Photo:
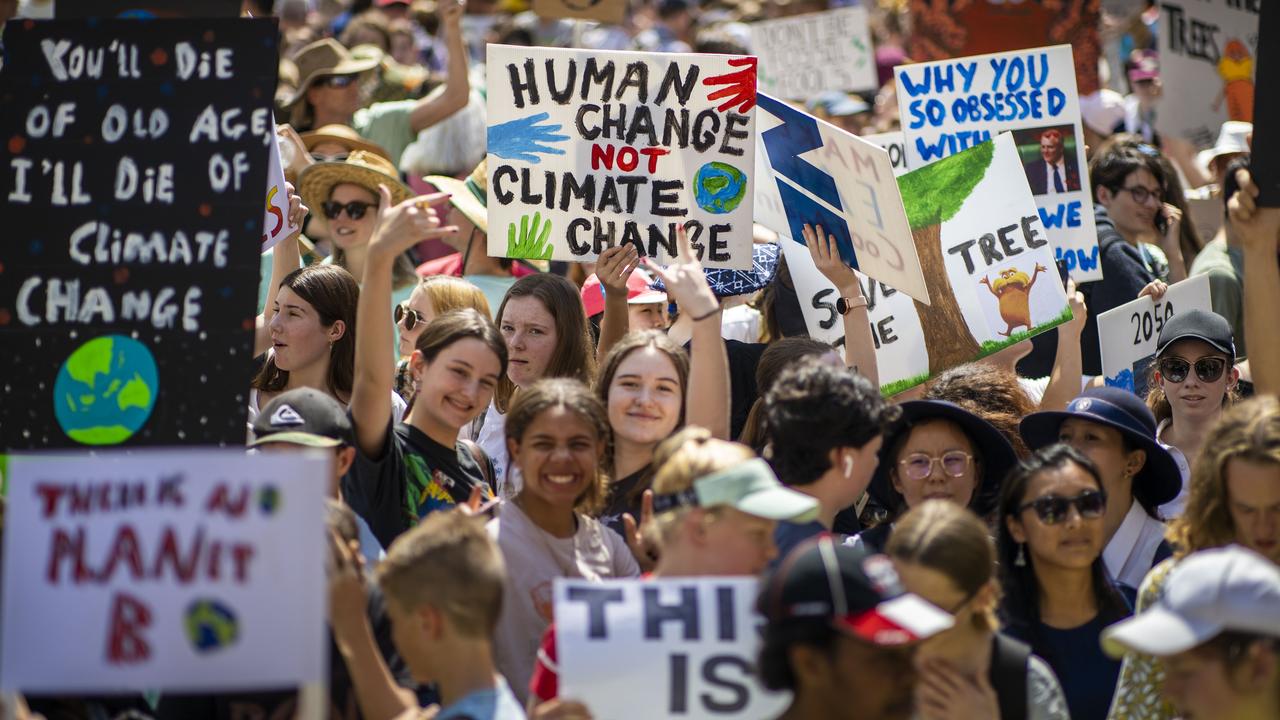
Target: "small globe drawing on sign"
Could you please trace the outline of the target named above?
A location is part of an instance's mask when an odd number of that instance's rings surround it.
[[[281,501],[280,493],[276,487],[272,485],[267,485],[259,489],[258,496],[258,504],[261,512],[265,515],[269,516],[278,511]]]
[[[126,336],[109,335],[87,340],[69,355],[56,376],[53,391],[54,416],[59,426],[66,435],[77,442],[88,445],[115,445],[126,441],[142,428],[154,408],[159,389],[159,378],[156,362],[146,345]]]
[[[188,638],[195,650],[200,653],[207,653],[219,650],[234,644],[238,637],[238,621],[234,613],[227,607],[218,601],[209,599],[199,599],[189,605],[185,615],[185,627]]]
[[[705,211],[715,214],[723,214],[731,212],[741,203],[746,191],[746,175],[734,166],[721,162],[710,162],[703,165],[696,174],[693,183],[696,204]]]

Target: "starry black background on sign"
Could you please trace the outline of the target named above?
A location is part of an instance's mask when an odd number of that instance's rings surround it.
[[[6,59],[0,80],[0,138],[8,158],[26,158],[34,162],[26,180],[30,203],[14,202],[15,175],[7,161],[0,170],[0,378],[0,449],[83,448],[61,431],[53,411],[53,383],[65,358],[85,341],[112,333],[134,338],[149,348],[160,373],[155,405],[144,426],[125,442],[125,446],[243,444],[246,432],[246,400],[253,367],[251,334],[255,317],[268,150],[275,133],[269,110],[277,79],[277,31],[271,20],[192,20],[10,21],[3,34]],[[196,252],[195,233],[228,231],[225,268],[207,261],[188,264],[76,263],[68,250],[71,233],[91,220],[117,229],[169,237],[182,230]],[[113,323],[46,322],[43,285],[29,308],[42,319],[37,325],[24,324],[17,309],[22,284],[32,276],[80,281],[82,298],[89,287],[104,287],[117,313]],[[174,164],[173,203],[143,202],[141,190],[131,200],[114,199],[117,165],[124,156],[138,164],[140,188],[145,169]],[[57,81],[40,46],[44,38],[105,50],[100,77]],[[157,328],[149,319],[124,321],[119,315],[123,291],[173,289],[177,313],[171,327]],[[178,79],[176,47],[184,41],[198,52],[232,49],[232,78],[218,78],[209,63],[210,76]],[[74,119],[60,138],[28,131],[32,108],[44,105],[52,114],[64,102],[75,102]],[[240,110],[228,123],[245,125],[238,137],[190,139],[197,117],[211,105],[219,114],[219,131],[224,110]],[[61,161],[69,197],[74,162],[82,163],[80,189],[92,198],[87,204],[56,205],[51,172],[43,171]],[[210,158],[216,153],[229,160],[242,153],[240,187],[217,193],[210,178]],[[105,139],[102,125],[110,105],[127,109],[128,132],[114,143]],[[190,287],[201,289],[198,331],[183,330],[182,300]],[[119,45],[136,45],[138,78],[119,76]],[[167,114],[167,130],[157,138],[146,137],[154,108]],[[267,110],[261,134],[254,135],[251,120],[256,109]],[[95,242],[81,243],[91,253]]]

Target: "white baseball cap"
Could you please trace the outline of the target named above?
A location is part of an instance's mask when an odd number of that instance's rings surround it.
[[[1180,562],[1170,573],[1166,581],[1164,597],[1149,610],[1105,629],[1101,636],[1102,648],[1116,658],[1129,650],[1162,657],[1184,652],[1212,639],[1223,632],[1230,631],[1280,637],[1280,567],[1253,551],[1235,545],[1192,554]]]

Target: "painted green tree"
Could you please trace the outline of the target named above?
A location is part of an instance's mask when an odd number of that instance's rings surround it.
[[[981,347],[971,333],[956,299],[946,268],[941,239],[941,224],[956,214],[986,174],[994,155],[994,142],[987,142],[902,176],[898,181],[932,304],[915,303],[921,323],[929,358],[929,374],[934,375],[946,369],[976,359]]]

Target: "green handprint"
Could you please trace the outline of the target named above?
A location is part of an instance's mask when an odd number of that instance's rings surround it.
[[[548,241],[552,226],[549,218],[539,234],[539,226],[541,222],[540,212],[535,212],[530,223],[530,216],[522,216],[518,239],[515,223],[508,224],[508,248],[506,256],[510,258],[545,260],[551,260],[554,248]]]

